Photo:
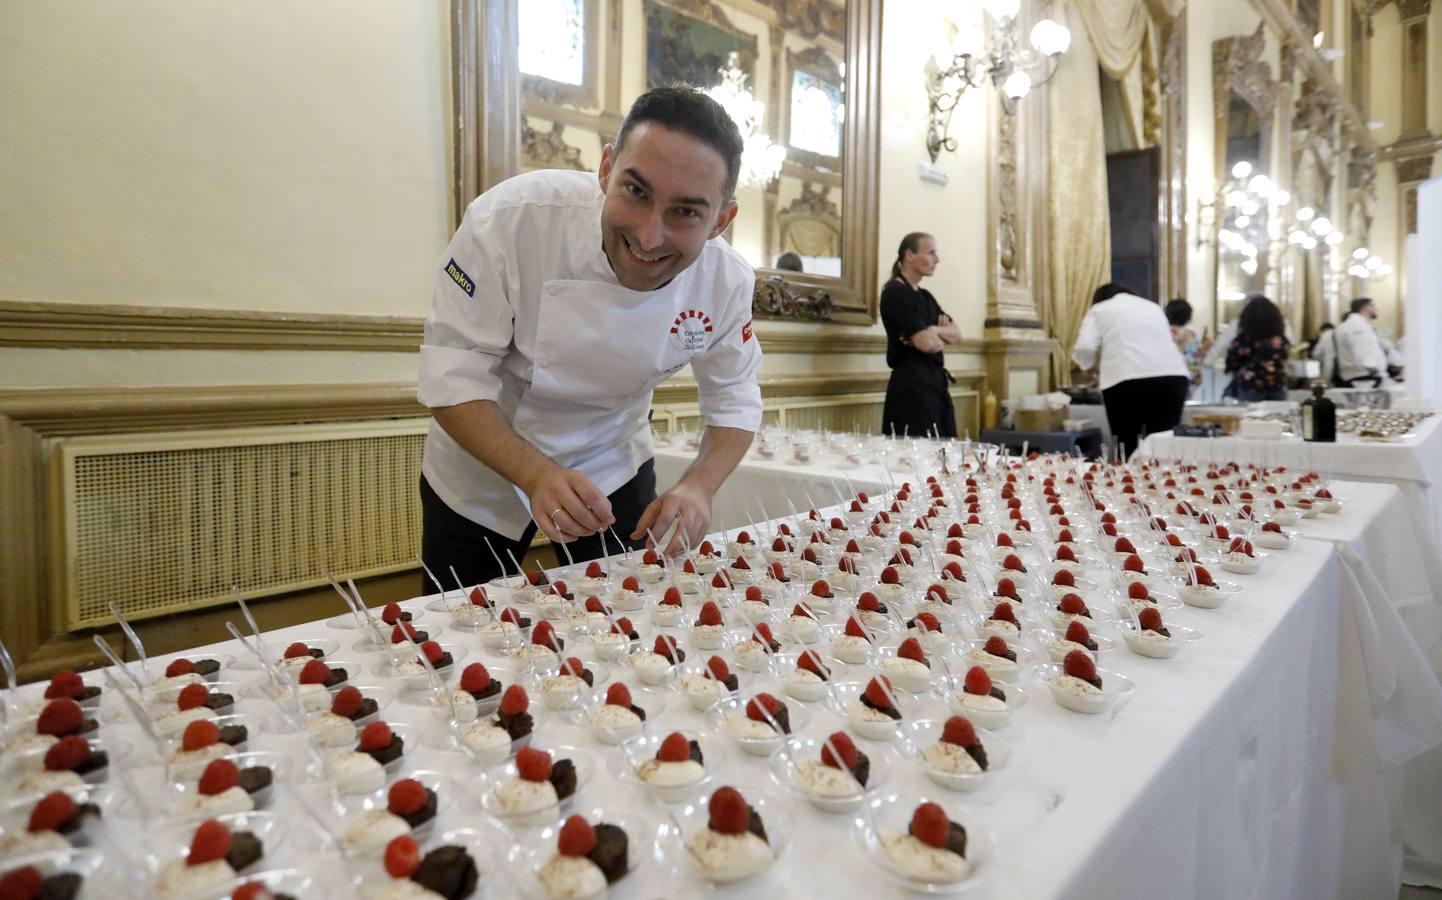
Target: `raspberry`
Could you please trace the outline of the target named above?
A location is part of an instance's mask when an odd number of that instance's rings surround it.
[[[1074,536],[1069,529],[1063,528],[1058,532],[1057,541],[1060,543],[1070,544],[1075,542]]]
[[[391,642],[394,644],[402,643],[416,636],[416,629],[411,623],[404,621],[400,621],[395,624],[391,633]]]
[[[967,672],[964,678],[964,691],[969,694],[976,695],[989,695],[992,689],[992,680],[984,668],[980,666],[973,666]]]
[[[914,546],[918,543],[910,531],[902,531],[900,534],[898,539],[900,544],[910,545]]]
[[[442,647],[437,641],[429,640],[421,644],[421,651],[429,662],[433,665],[439,664],[446,651]]]
[[[1229,547],[1229,552],[1240,552],[1250,557],[1254,555],[1253,545],[1243,538],[1238,538],[1233,539]]]
[[[977,743],[978,739],[973,724],[963,716],[952,716],[945,721],[941,738],[942,741],[964,747],[968,747]]]
[[[819,564],[819,558],[813,547],[807,547],[802,553],[802,559],[813,564]]]
[[[531,639],[532,644],[555,649],[559,647],[555,633],[554,626],[548,621],[543,620],[535,624],[532,630]]]
[[[821,751],[821,760],[823,764],[833,768],[842,768],[851,769],[855,767],[859,759],[859,753],[850,737],[844,732],[839,731],[830,735],[827,740],[823,743]]]
[[[524,573],[530,586],[536,587],[547,583],[547,578],[543,570],[537,569],[537,570]]]
[[[1017,589],[1016,585],[1013,579],[1004,577],[998,580],[995,592],[996,596],[1012,598],[1018,598]]]
[[[926,656],[919,642],[916,638],[912,637],[902,641],[897,650],[897,658],[910,659],[924,664],[926,661]]]
[[[89,744],[82,738],[73,735],[62,738],[45,753],[44,764],[47,771],[67,771],[76,769],[90,759],[91,751]]]
[[[511,607],[508,607],[501,612],[499,617],[502,622],[508,622],[520,627],[522,617],[518,611]]]
[[[881,584],[900,584],[900,577],[898,571],[894,566],[888,566],[881,571],[880,580]]]
[[[480,586],[476,586],[469,592],[468,599],[471,605],[480,607],[489,608],[490,604],[488,596],[484,589]]]
[[[426,805],[428,798],[427,790],[418,780],[407,778],[395,782],[391,787],[388,793],[387,807],[390,812],[403,818],[417,813]]]
[[[807,650],[799,655],[797,662],[797,669],[811,672],[823,678],[829,677],[829,671],[815,651]]]
[[[550,776],[552,768],[551,754],[533,747],[527,746],[518,751],[515,758],[515,765],[518,776],[524,780],[534,782],[541,782],[547,780]]]
[[[895,566],[904,565],[912,565],[914,562],[913,556],[910,549],[905,546],[900,546],[888,564]]]
[[[657,760],[667,762],[684,762],[690,759],[689,742],[681,732],[672,732],[662,742],[656,755]]]
[[[77,702],[67,698],[62,698],[49,701],[40,713],[36,723],[36,734],[58,737],[77,733],[83,725],[85,714]]]
[[[1153,607],[1149,607],[1142,610],[1139,614],[1138,619],[1142,630],[1161,631],[1164,626],[1159,611]]]
[[[568,657],[562,661],[558,671],[558,675],[570,675],[581,678],[581,674],[584,670],[584,664],[579,658],[573,657]]]
[[[817,580],[812,586],[810,590],[810,595],[822,598],[831,598],[832,592],[829,583],[824,580]]]
[[[394,737],[390,728],[384,721],[377,721],[369,724],[362,730],[359,741],[359,751],[364,752],[374,752],[387,748],[392,744]]]
[[[27,830],[32,833],[47,831],[57,831],[74,817],[76,809],[73,799],[61,790],[45,795],[34,807],[28,821]]]
[[[633,592],[638,592],[641,590],[638,579],[634,576],[629,576],[622,580],[622,589]]]
[[[949,540],[945,549],[945,554],[956,556],[964,556],[962,544],[959,540]]]
[[[597,838],[594,828],[580,815],[572,815],[565,822],[560,830],[557,842],[557,849],[561,855],[571,857],[585,857],[596,848]]]
[[[474,694],[485,690],[491,682],[491,677],[485,666],[480,663],[473,663],[465,667],[460,678],[460,685],[462,689]]]
[[[888,708],[893,705],[892,698],[896,695],[890,681],[884,676],[875,676],[868,683],[864,691],[864,696],[870,701],[873,706],[881,708]]]
[[[1067,615],[1085,615],[1087,611],[1087,606],[1083,600],[1079,595],[1072,593],[1067,593],[1060,599],[1059,608],[1061,612]]]
[[[769,644],[774,643],[774,637],[769,625],[763,622],[757,624],[753,630],[753,640],[761,639],[758,642]]]
[[[990,619],[1009,622],[1018,625],[1012,605],[1008,602],[1002,602],[996,604]]]
[[[194,670],[193,662],[185,658],[178,658],[170,663],[165,670],[166,677],[173,677],[192,674]]]
[[[745,556],[738,556],[732,563],[731,567],[740,570],[749,570],[751,567]]]
[[[383,609],[381,617],[383,622],[387,624],[395,624],[403,619],[403,611],[397,602],[389,602]]]
[[[758,585],[751,585],[746,588],[744,596],[746,601],[756,603],[766,603],[764,595]]]
[[[1219,540],[1227,540],[1230,536],[1229,530],[1223,525],[1218,524],[1214,526],[1212,536]],[[1302,501],[1302,503],[1307,503],[1307,501]]]
[[[724,682],[730,677],[730,673],[728,665],[722,657],[713,655],[707,662],[707,676],[718,681]]]
[[[769,722],[768,716],[773,720],[781,707],[780,701],[771,694],[762,692],[755,695],[746,705],[746,714],[749,719],[760,722]]]
[[[855,575],[859,573],[859,567],[855,558],[851,556],[844,556],[837,562],[837,569],[841,572]]]
[[[234,890],[230,896],[230,900],[275,900],[275,896],[266,884],[257,881],[244,884]]]
[[[816,619],[813,613],[801,604],[797,604],[793,607],[792,616],[795,617],[802,617]]]
[[[984,646],[984,650],[989,654],[996,656],[1004,656],[1009,650],[1004,638],[994,635],[988,638]]]
[[[859,620],[854,617],[848,617],[844,631],[845,635],[855,637],[859,637],[870,641],[870,638],[866,630]]]
[[[1094,681],[1096,677],[1096,670],[1094,661],[1088,653],[1078,650],[1073,650],[1066,655],[1063,661],[1063,669],[1066,675],[1072,676],[1085,681]]]
[[[527,711],[529,704],[529,698],[524,688],[519,685],[513,684],[504,691],[499,707],[500,713],[508,717],[515,717]]]
[[[1275,522],[1266,522],[1261,527],[1261,531],[1282,534],[1282,528],[1280,524]]]
[[[612,625],[612,633],[617,633],[629,637],[635,630],[631,620],[627,617],[622,617],[618,618]]]
[[[1137,551],[1130,540],[1124,537],[1120,537],[1115,541],[1114,550],[1118,553],[1124,553],[1133,554]]]
[[[629,689],[625,684],[617,682],[610,685],[607,691],[605,701],[607,705],[611,705],[618,706],[629,709],[632,705],[632,698]]]
[[[323,661],[313,659],[304,666],[299,677],[299,683],[304,684],[325,684],[331,679],[331,670]]]
[[[1015,547],[1011,537],[1007,533],[1002,533],[997,536],[996,546],[1001,547]]]
[[[283,657],[287,659],[302,657],[310,655],[310,649],[304,642],[294,642],[289,645],[284,652]]]
[[[61,698],[78,699],[85,687],[84,682],[78,674],[71,670],[65,670],[56,674],[51,680],[44,694],[45,699],[57,699]]]
[[[231,834],[228,828],[213,818],[203,822],[197,827],[190,845],[187,861],[188,866],[195,866],[224,858],[230,850]]]
[[[1073,573],[1067,570],[1060,570],[1053,575],[1052,584],[1070,587],[1075,586],[1075,577]]]
[[[772,549],[776,552],[785,552],[789,549],[784,538],[779,536],[772,542]]]
[[[339,690],[333,699],[331,712],[336,715],[350,718],[360,711],[365,699],[357,688],[347,685]]]
[[[200,794],[208,796],[214,796],[222,793],[238,784],[239,770],[235,763],[227,759],[217,759],[209,763],[200,777],[198,788]]]
[[[963,537],[963,527],[958,523],[952,523],[948,528],[946,535],[949,538],[959,538]]]
[[[590,596],[585,600],[584,607],[587,613],[595,613],[604,615],[607,611],[605,606],[599,598],[595,596]]]
[[[1065,635],[1066,640],[1086,646],[1091,641],[1089,632],[1084,624],[1078,621],[1074,620],[1068,625]]]
[[[746,832],[749,824],[750,810],[743,797],[734,787],[722,787],[712,794],[708,804],[708,827],[717,833],[738,835]]]
[[[666,590],[661,601],[662,605],[676,606],[678,607],[682,605],[682,597],[679,588],[672,586]]]
[[[1195,584],[1200,585],[1213,585],[1214,583],[1211,575],[1203,566],[1195,566]]]
[[[1124,570],[1138,573],[1145,573],[1145,567],[1140,557],[1135,554],[1131,554],[1124,560],[1123,567]]]
[[[30,900],[40,895],[44,884],[44,876],[33,866],[26,866],[7,872],[0,880],[0,898],[20,900]]]
[[[714,545],[708,540],[702,542],[698,550],[701,555],[709,557],[715,555]]]
[[[722,572],[718,571],[713,577],[711,584],[713,588],[720,589],[726,589],[730,587],[728,579]]]
[[[1145,601],[1150,599],[1150,595],[1149,590],[1145,584],[1141,582],[1132,582],[1128,587],[1128,599]]]
[[[184,730],[182,738],[182,746],[185,751],[195,751],[213,745],[219,741],[219,728],[213,722],[206,720],[199,720],[190,723]]]
[[[700,610],[698,617],[699,624],[709,626],[718,626],[723,624],[723,618],[719,607],[714,601],[707,601]]]
[[[585,571],[586,578],[599,579],[604,577],[605,573],[599,562],[593,560],[587,567]]]
[[[421,855],[417,842],[409,835],[402,835],[393,839],[387,846],[384,853],[384,866],[388,874],[397,879],[407,879],[420,867]]]
[[[646,565],[659,565],[659,558],[654,549],[646,549],[642,556],[642,562]]]
[[[863,552],[858,542],[854,539],[849,539],[845,548],[845,552],[849,554],[855,554],[859,555]]]
[[[950,825],[945,813],[940,806],[934,803],[923,803],[917,807],[913,814],[910,825],[910,834],[923,843],[936,849],[946,848]]]
[[[768,568],[768,573],[773,580],[784,582],[788,582],[783,566],[778,562],[772,562]]]
[[[866,591],[861,594],[858,599],[857,606],[859,610],[878,612],[880,609],[880,602],[876,595],[872,592]]]
[[[950,561],[943,566],[942,571],[943,578],[958,581],[966,581],[962,568],[959,563],[955,561]]]
[[[1003,561],[1003,568],[1009,571],[1026,571],[1021,559],[1016,554],[1008,554]]]

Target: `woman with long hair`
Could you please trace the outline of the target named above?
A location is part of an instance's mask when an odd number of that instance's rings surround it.
[[[887,333],[887,362],[891,370],[883,412],[882,432],[889,435],[933,435],[941,437],[957,437],[955,414],[949,391],[950,378],[944,366],[944,347],[961,339],[959,329],[928,291],[919,286],[923,278],[933,275],[939,260],[933,236],[922,232],[911,232],[902,239],[889,279],[880,296],[880,314]]]
[[[1286,365],[1290,347],[1284,318],[1279,308],[1262,294],[1248,295],[1238,321],[1237,335],[1227,352],[1226,373],[1233,374],[1232,395],[1244,402],[1286,399],[1287,377]]]

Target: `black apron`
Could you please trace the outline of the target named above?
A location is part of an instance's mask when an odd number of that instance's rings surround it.
[[[911,335],[937,324],[943,312],[933,296],[927,290],[913,288],[902,279],[896,277],[884,287],[880,303],[881,317],[887,333],[887,362],[892,370],[883,409],[882,433],[888,435],[957,437],[954,407],[949,392],[950,378],[944,367],[944,353],[925,353],[905,342]]]

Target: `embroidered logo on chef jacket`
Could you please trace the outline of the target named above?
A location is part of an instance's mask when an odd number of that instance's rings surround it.
[[[445,269],[446,274],[463,290],[470,296],[474,297],[475,286],[473,281],[459,266],[452,257]]]
[[[692,309],[683,312],[676,318],[671,329],[673,338],[685,353],[695,353],[706,349],[707,335],[713,331],[710,317],[698,310]]]

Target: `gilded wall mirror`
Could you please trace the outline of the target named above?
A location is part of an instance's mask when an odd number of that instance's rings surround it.
[[[477,28],[474,45],[456,34],[458,206],[468,201],[466,142],[482,144],[474,182],[476,191],[512,173],[537,168],[594,169],[634,98],[652,86],[687,83],[712,91],[736,118],[749,146],[736,196],[741,210],[725,237],[757,270],[754,312],[762,318],[861,324],[875,322],[877,298],[877,187],[880,0],[519,0],[455,0],[455,29]],[[476,97],[465,97],[469,85],[476,85]]]

